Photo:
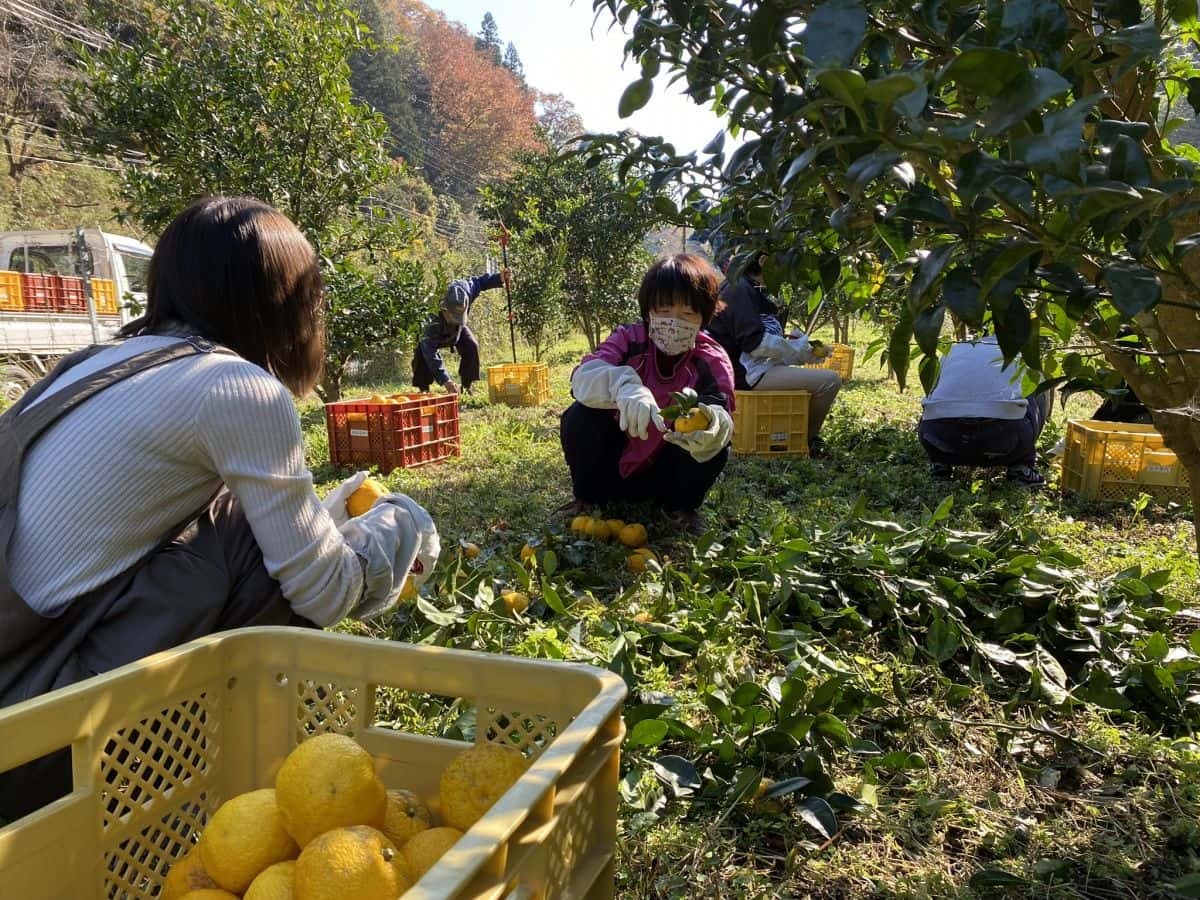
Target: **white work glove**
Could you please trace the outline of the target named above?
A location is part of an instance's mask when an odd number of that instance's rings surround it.
[[[658,405],[651,391],[639,380],[627,382],[618,389],[615,399],[619,417],[619,428],[635,439],[647,439],[651,423],[661,432],[667,431],[667,427],[660,414]]]
[[[412,574],[415,587],[424,582],[431,573],[440,550],[440,542],[435,525],[427,512],[410,498],[400,494],[383,495],[364,515],[350,519],[340,526],[340,531],[347,543],[364,560],[364,591],[362,599],[348,614],[357,619],[369,618],[387,611],[398,601],[406,579]]]
[[[417,556],[409,571],[414,587],[418,588],[426,582],[432,573],[440,554],[440,538],[435,524],[427,511],[405,494],[388,494],[379,501],[393,503],[406,509],[412,517],[419,536]]]
[[[664,435],[664,440],[685,450],[698,462],[707,462],[716,456],[731,440],[733,433],[733,422],[729,413],[722,407],[702,403],[697,406],[709,416],[709,427],[703,430],[687,433],[669,432]]]
[[[811,361],[813,357],[807,337],[791,341],[780,335],[768,333],[763,334],[759,344],[749,355],[753,358],[773,361],[785,365],[794,365]]]
[[[369,473],[365,471],[360,471],[351,476],[330,492],[321,502],[339,528],[351,519],[346,508],[346,503],[349,498],[363,483],[369,477]]]

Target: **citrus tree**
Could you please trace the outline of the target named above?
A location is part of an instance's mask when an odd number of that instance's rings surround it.
[[[416,330],[433,298],[433,283],[420,261],[401,258],[363,261],[353,258],[327,262],[326,279],[329,300],[326,316],[326,361],[319,393],[325,403],[340,399],[348,364],[355,357],[367,357],[383,349],[397,347]]]
[[[606,162],[587,163],[576,155],[548,149],[522,156],[518,173],[504,182],[485,189],[481,208],[485,217],[503,222],[513,233],[516,246],[539,265],[561,259],[561,268],[544,274],[556,279],[554,291],[539,293],[535,300],[543,307],[559,299],[562,316],[578,324],[593,350],[611,328],[637,318],[636,290],[650,258],[643,245],[646,235],[662,221],[651,191],[644,181],[631,194],[621,189],[616,166]],[[520,282],[531,280],[522,272]]]
[[[402,222],[394,225],[367,211],[363,199],[394,174],[382,144],[388,128],[380,114],[353,99],[350,60],[377,50],[369,29],[342,0],[253,0],[167,0],[152,6],[121,8],[122,21],[134,14],[133,24],[105,48],[84,55],[70,99],[74,141],[98,153],[111,144],[144,154],[145,164],[124,168],[121,187],[131,215],[153,234],[194,198],[215,193],[251,195],[278,207],[304,231],[322,257],[328,283],[326,320],[328,349],[322,394],[327,401],[337,399],[349,355],[399,344],[426,302],[422,266],[397,264],[395,251],[410,242],[413,232]]]
[[[724,131],[698,154],[679,155],[672,146],[622,135],[594,136],[587,150],[619,158],[641,180],[681,182],[684,192],[678,220],[719,229],[742,248],[773,250],[766,274],[771,283],[809,280],[825,256],[870,253],[904,275],[887,308],[887,360],[902,386],[915,356],[926,387],[936,378],[945,320],[993,328],[1005,353],[1054,378],[1079,378],[1111,366],[1154,411],[1156,424],[1191,475],[1194,495],[1200,501],[1200,352],[1197,150],[1171,144],[1172,132],[1200,101],[1200,74],[1187,51],[1197,37],[1197,0],[979,0],[830,0],[794,3],[657,0],[594,0],[593,6],[629,27],[628,55],[641,62],[642,76],[625,89],[620,110],[627,115],[647,102],[661,66],[674,71],[696,102],[713,104],[743,143],[726,153]],[[1095,355],[1062,348],[1080,332]]]

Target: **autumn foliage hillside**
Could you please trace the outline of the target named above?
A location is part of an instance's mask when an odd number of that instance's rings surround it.
[[[379,0],[380,12],[393,23],[400,38],[416,54],[418,75],[413,82],[411,98],[419,133],[412,137],[428,181],[438,190],[463,197],[480,182],[508,174],[517,153],[537,147],[535,105],[537,93],[524,85],[520,78],[477,49],[475,36],[418,0]]]

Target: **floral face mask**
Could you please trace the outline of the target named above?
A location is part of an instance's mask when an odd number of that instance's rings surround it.
[[[677,356],[686,352],[694,347],[700,328],[699,324],[673,317],[650,314],[649,318],[648,333],[650,339],[661,352],[668,356]]]

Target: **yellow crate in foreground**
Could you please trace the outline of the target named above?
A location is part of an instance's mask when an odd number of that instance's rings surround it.
[[[810,393],[802,391],[752,391],[735,391],[733,450],[736,454],[763,456],[809,456],[808,436]]]
[[[843,382],[848,381],[852,376],[854,368],[855,352],[854,348],[848,345],[840,344],[831,344],[829,348],[829,354],[820,362],[808,364],[808,367],[829,369],[837,372],[841,378]]]
[[[468,743],[395,730],[386,710],[460,700],[459,722],[473,714],[475,742],[495,741],[519,748],[534,761],[526,773],[408,893],[407,900],[519,896],[557,898],[612,898],[624,681],[593,667],[364,639],[305,629],[255,628],[213,635],[51,694],[0,710],[0,772],[66,746],[74,750],[74,793],[0,830],[0,895],[25,900],[146,900],[160,895],[164,874],[188,849],[220,803],[243,791],[270,786],[286,754],[308,736],[331,731],[350,734],[375,757],[378,774],[389,787],[409,787],[431,803],[436,816],[439,774]]]
[[[1144,492],[1165,499],[1183,501],[1191,495],[1186,471],[1173,451],[1166,448],[1162,437],[1153,426],[1084,420],[1068,422],[1065,451],[1062,461],[1061,489],[1093,500],[1122,501],[1132,499]]]
[[[0,310],[7,311],[24,311],[24,305],[20,273],[12,271],[0,271]]]
[[[489,394],[489,400],[493,403],[503,403],[515,407],[539,405],[549,400],[550,395],[548,366],[544,362],[530,364],[511,364],[489,367],[487,371]]]

